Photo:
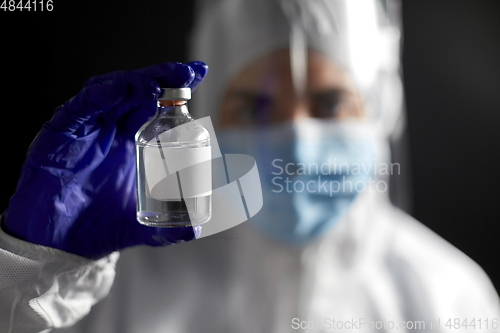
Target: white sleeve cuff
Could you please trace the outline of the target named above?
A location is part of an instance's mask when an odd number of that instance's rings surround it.
[[[120,254],[116,252],[96,261],[49,247],[34,244],[18,239],[7,234],[0,228],[0,333],[7,332],[37,332],[52,328],[70,326],[86,315],[92,306],[107,295],[112,285],[115,274],[115,266]]]

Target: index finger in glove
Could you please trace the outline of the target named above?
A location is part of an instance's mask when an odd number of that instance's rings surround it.
[[[157,97],[161,91],[156,80],[146,75],[138,73],[121,71],[123,72],[115,72],[92,78],[87,82],[84,89],[77,95],[63,106],[54,116],[48,125],[60,131],[75,131],[81,124],[102,112],[110,109],[119,103],[124,103],[124,105],[135,105],[153,102]]]
[[[147,103],[155,101],[161,91],[157,81],[152,76],[134,71],[118,71],[103,75],[94,77],[87,81],[86,86],[90,86],[96,84],[105,83],[111,81],[119,80],[127,84],[127,88],[126,95],[122,102],[135,105]]]
[[[197,74],[193,68],[189,65],[177,62],[166,62],[151,66],[141,69],[136,70],[136,72],[141,73],[147,75],[156,79],[159,84],[161,88],[177,88],[190,87],[192,83],[196,80]]]
[[[127,93],[127,84],[120,80],[109,80],[105,82],[91,85],[86,87],[78,94],[56,110],[52,119],[45,126],[57,131],[67,132],[74,132],[86,121],[97,114],[111,108],[123,100]]]
[[[175,62],[168,62],[155,65],[137,70],[138,72],[154,77],[163,88],[174,87],[190,87],[193,92],[203,80],[208,71],[208,67],[203,61],[193,61],[186,64]]]

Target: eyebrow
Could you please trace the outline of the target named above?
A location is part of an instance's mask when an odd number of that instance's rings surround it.
[[[262,103],[268,104],[272,103],[273,98],[268,94],[264,93],[247,90],[233,90],[235,91],[230,91],[228,95],[229,98],[240,99],[255,101],[259,101],[257,102]]]
[[[228,99],[234,99],[248,103],[252,105],[255,109],[256,113],[254,114],[257,118],[257,123],[268,123],[269,111],[272,107],[273,103],[273,98],[271,95],[264,93],[248,90],[244,90],[235,90],[228,93]]]
[[[309,93],[309,95],[313,98],[323,98],[327,97],[336,96],[347,94],[352,94],[352,92],[346,89],[342,88],[327,88],[329,89],[320,90],[316,92]]]

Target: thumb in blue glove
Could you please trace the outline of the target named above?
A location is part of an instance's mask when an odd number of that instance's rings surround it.
[[[202,62],[193,62],[186,64],[169,62],[138,70],[115,72],[90,79],[81,92],[56,110],[51,120],[45,123],[28,150],[16,191],[9,203],[9,207],[3,216],[2,227],[5,232],[29,242],[55,248],[92,259],[98,259],[115,251],[138,245],[157,246],[191,240],[200,236],[201,227],[155,228],[142,225],[136,221],[135,132],[156,112],[156,99],[160,92],[160,87],[189,87],[193,90],[201,83],[208,70],[208,66]]]

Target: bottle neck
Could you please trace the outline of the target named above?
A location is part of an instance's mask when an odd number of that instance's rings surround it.
[[[162,117],[160,118],[167,117],[191,117],[188,110],[187,106],[187,102],[183,100],[174,100],[176,101],[168,100],[161,100],[157,102],[157,117]]]

